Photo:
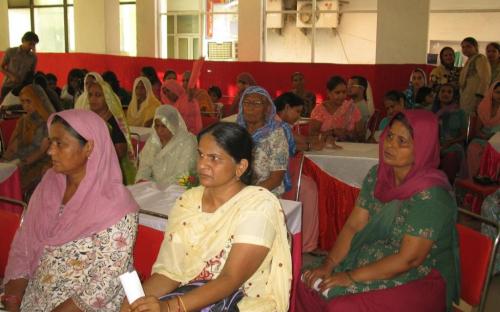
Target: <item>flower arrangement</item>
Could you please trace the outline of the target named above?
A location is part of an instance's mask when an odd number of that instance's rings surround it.
[[[186,189],[189,189],[195,187],[199,185],[199,179],[196,173],[192,172],[189,173],[189,174],[182,176],[178,179],[178,184]]]

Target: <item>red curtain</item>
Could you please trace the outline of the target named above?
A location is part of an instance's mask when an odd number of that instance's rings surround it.
[[[360,190],[359,189],[348,185],[329,175],[317,166],[314,162],[307,158],[305,158],[303,169],[303,173],[313,178],[318,186],[318,199],[319,221],[319,248],[326,250],[330,250],[345,222],[351,213]]]
[[[207,88],[213,85],[219,86],[225,98],[224,102],[230,103],[236,92],[236,76],[242,72],[251,72],[258,84],[266,88],[273,97],[291,89],[291,74],[297,71],[304,73],[306,81],[306,87],[317,95],[318,103],[326,98],[326,82],[331,75],[339,75],[347,78],[353,75],[363,75],[371,83],[374,95],[375,106],[381,110],[383,104],[382,99],[384,93],[392,89],[402,90],[406,89],[412,70],[417,67],[423,68],[427,72],[431,71],[432,67],[428,65],[405,64],[397,65],[356,65],[308,63],[237,62],[224,62],[206,61],[202,70],[198,84],[202,88]],[[101,73],[107,70],[114,71],[123,87],[129,91],[132,87],[134,79],[139,75],[142,66],[153,66],[157,70],[160,80],[167,69],[173,69],[179,74],[187,70],[192,70],[193,60],[162,59],[143,57],[135,57],[80,53],[38,53],[38,65],[37,70],[54,73],[58,78],[58,85],[62,87],[66,82],[68,72],[73,68],[83,68]],[[0,52],[1,59],[4,52]]]

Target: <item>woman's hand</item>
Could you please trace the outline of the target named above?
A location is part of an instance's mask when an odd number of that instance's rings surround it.
[[[152,296],[145,296],[147,297],[142,297],[133,302],[130,306],[128,311],[134,312],[144,311],[157,312],[167,312],[168,309],[162,309],[162,305],[161,303],[156,297]],[[128,310],[121,310],[123,311],[127,311]],[[165,306],[166,308],[166,303]],[[122,307],[123,309],[123,304]]]
[[[124,298],[124,299],[120,308],[120,312],[127,312],[131,311],[130,309],[130,305],[127,299],[128,298]]]
[[[304,282],[308,287],[312,288],[314,284],[315,281],[320,278],[324,280],[328,277],[333,269],[332,264],[328,262],[321,265],[321,266],[317,268],[312,270],[308,270],[303,273],[304,281]]]
[[[319,285],[320,290],[318,291],[321,293],[326,290],[330,288],[338,286],[343,287],[347,287],[353,284],[353,281],[351,280],[346,272],[338,272],[340,273],[335,273],[330,275],[325,278],[323,278],[323,280]]]

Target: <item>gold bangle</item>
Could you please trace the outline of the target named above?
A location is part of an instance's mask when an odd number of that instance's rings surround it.
[[[355,281],[351,274],[351,271],[345,271],[345,272],[349,279],[353,284],[356,284],[357,283],[356,279]]]
[[[182,307],[184,312],[187,312],[186,306],[185,305],[181,297],[182,296],[177,296],[177,298],[179,302]]]

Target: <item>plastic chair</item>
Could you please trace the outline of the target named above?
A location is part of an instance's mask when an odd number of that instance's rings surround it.
[[[22,215],[8,211],[0,210],[0,227],[1,231],[0,240],[0,278],[4,278],[5,269],[8,259],[11,244],[15,234],[22,223],[24,212]],[[24,211],[25,211],[27,207],[26,203],[16,200],[1,196],[0,201],[22,206]]]
[[[459,224],[456,225],[459,239],[460,253],[461,291],[461,300],[471,306],[476,307],[479,312],[484,311],[487,296],[495,258],[496,250],[500,236],[500,224],[494,222],[481,216],[460,208],[459,212],[468,216],[479,222],[485,223],[496,228],[497,233],[494,240],[487,236],[466,226]]]
[[[143,225],[138,225],[138,231],[137,236],[133,252],[134,261],[134,265],[137,272],[142,282],[143,281],[150,277],[153,264],[155,262],[164,237],[164,233],[160,231],[154,229]]]
[[[371,132],[369,136],[373,136],[373,135],[378,128],[380,120],[380,111],[378,110],[374,110],[373,114],[370,117],[366,122],[366,129]]]
[[[202,119],[202,127],[205,128],[206,128],[218,122],[219,120],[218,114],[216,113],[207,113],[203,112],[201,117]]]
[[[471,207],[472,212],[479,213],[481,205],[484,199],[489,195],[495,192],[499,187],[498,185],[485,185],[479,184],[469,179],[462,178],[460,179],[455,179],[454,185],[456,190],[458,189],[462,189],[466,191],[466,193],[470,193],[474,194],[476,199],[474,199],[472,205],[472,209]],[[455,192],[458,193],[460,192]]]

